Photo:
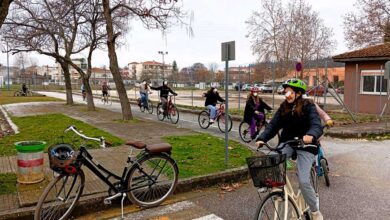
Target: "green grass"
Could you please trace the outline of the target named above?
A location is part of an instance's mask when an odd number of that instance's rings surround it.
[[[54,101],[62,101],[62,100],[50,97],[42,96],[24,96],[14,97],[13,95],[16,90],[11,90],[9,91],[4,90],[0,91],[0,105],[5,104],[17,103],[28,102],[35,102]]]
[[[172,156],[177,162],[179,169],[179,178],[185,178],[213,173],[231,168],[238,167],[246,165],[246,158],[253,155],[253,152],[246,147],[234,141],[229,141],[229,167],[225,167],[225,144],[224,139],[205,134],[195,134],[197,135],[179,136],[174,136],[164,137],[164,140],[173,145]]]
[[[99,129],[77,120],[73,119],[62,114],[45,114],[47,115],[42,115],[22,117],[12,117],[13,122],[19,127],[20,134],[12,135],[0,139],[0,156],[14,155],[17,153],[15,148],[14,143],[19,141],[34,140],[44,141],[48,143],[45,150],[51,145],[63,142],[75,144],[75,149],[78,149],[80,144],[80,138],[71,131],[64,135],[64,130],[70,125],[74,125],[86,135],[92,137],[98,137],[102,136],[114,146],[117,146],[123,143],[123,140]],[[99,148],[99,143],[91,141],[87,143],[87,148]]]
[[[0,195],[7,194],[15,194],[17,190],[16,186],[17,180],[16,174],[12,173],[4,173],[0,174]]]

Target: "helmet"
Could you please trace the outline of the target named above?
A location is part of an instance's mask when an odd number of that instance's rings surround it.
[[[254,86],[255,87],[251,87],[250,90],[250,91],[252,94],[256,92],[260,92],[260,89],[258,87]]]
[[[62,174],[73,174],[77,172],[78,168],[77,164],[75,163],[76,161],[76,156],[74,151],[71,146],[72,145],[66,144],[59,144],[53,146],[49,148],[48,153],[50,165],[50,168],[55,171]]]
[[[303,81],[299,79],[293,78],[291,79],[289,79],[282,84],[283,88],[290,87],[295,91],[301,91],[303,95],[307,90],[307,84]]]

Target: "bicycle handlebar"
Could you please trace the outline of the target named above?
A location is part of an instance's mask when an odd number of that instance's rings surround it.
[[[295,138],[294,140],[291,140],[284,142],[276,147],[273,147],[269,145],[269,144],[265,142],[263,145],[267,147],[269,150],[274,151],[280,151],[285,147],[288,145],[292,144],[297,146],[299,148],[313,147],[317,147],[317,145],[311,144],[305,144],[302,139]],[[256,149],[258,150],[262,147],[260,147]]]
[[[85,135],[78,131],[76,127],[73,125],[71,125],[63,132],[66,133],[69,131],[72,131],[82,138],[86,140],[91,140],[95,141],[100,142],[100,147],[105,148],[106,148],[106,144],[105,139],[104,137],[97,138],[89,137]]]

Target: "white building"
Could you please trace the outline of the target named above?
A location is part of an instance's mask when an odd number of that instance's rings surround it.
[[[160,77],[165,78],[170,77],[172,74],[172,66],[173,65],[160,63],[153,60],[154,61],[136,62],[132,62],[128,64],[129,73],[129,77],[132,79],[139,80],[146,78],[156,78]]]

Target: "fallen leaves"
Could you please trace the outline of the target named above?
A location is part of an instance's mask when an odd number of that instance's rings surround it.
[[[219,192],[223,194],[227,192],[232,192],[234,191],[240,187],[241,187],[242,184],[240,183],[234,183],[230,184],[224,184],[220,186],[221,192]]]

